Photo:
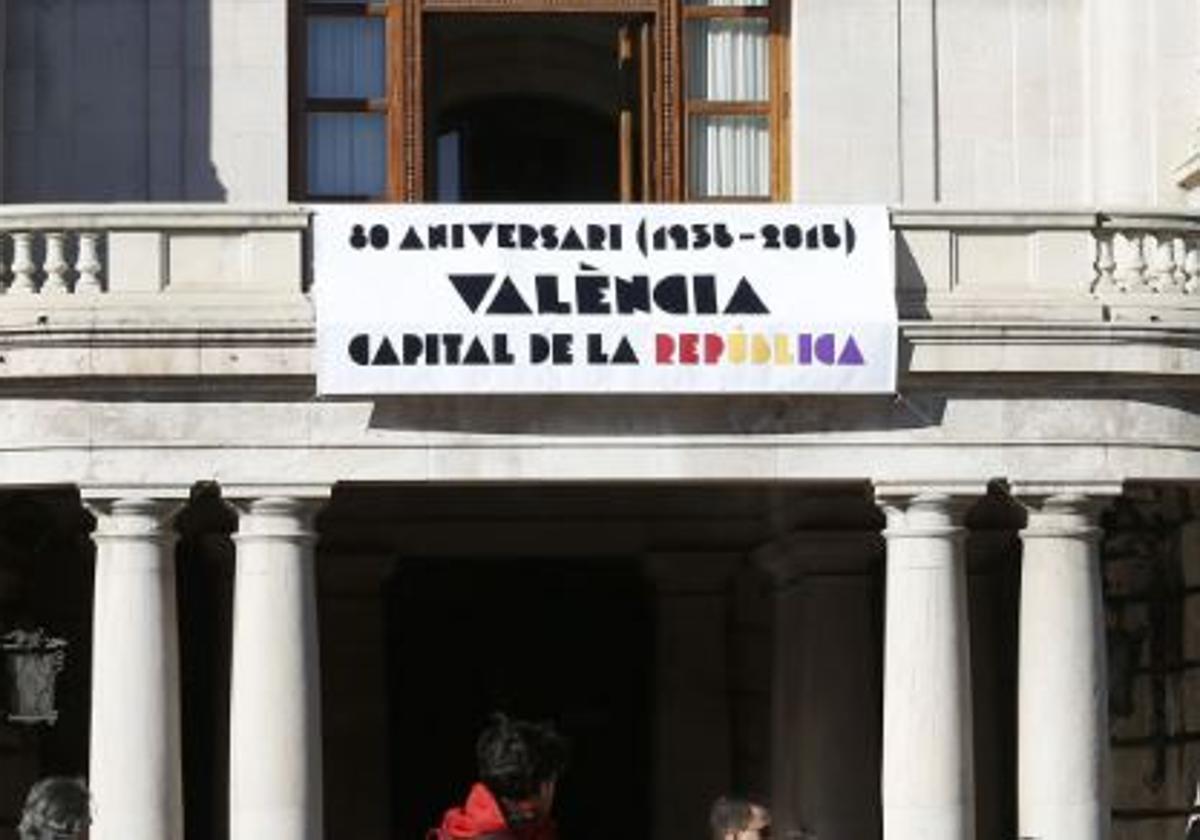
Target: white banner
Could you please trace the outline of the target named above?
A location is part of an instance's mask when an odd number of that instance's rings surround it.
[[[344,205],[316,207],[314,222],[314,293],[317,317],[318,392],[324,395],[427,393],[767,392],[888,393],[895,391],[898,329],[894,292],[894,246],[885,207],[819,207],[755,204],[751,205]]]

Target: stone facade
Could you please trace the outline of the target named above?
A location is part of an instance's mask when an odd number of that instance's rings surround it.
[[[412,396],[327,400],[314,396],[310,210],[287,201],[287,10],[284,0],[17,3],[0,3],[0,390],[0,628],[42,622],[70,641],[57,726],[41,732],[0,724],[0,837],[10,837],[23,788],[45,772],[87,773],[95,798],[94,839],[418,837],[469,775],[470,733],[493,703],[558,715],[582,750],[562,792],[564,826],[664,840],[701,836],[707,802],[730,788],[771,797],[779,828],[836,840],[1164,839],[1178,837],[1196,786],[1197,488],[1200,464],[1200,237],[1194,157],[1200,102],[1195,70],[1200,11],[1195,0],[795,2],[791,17],[792,197],[891,204],[902,342],[897,394],[884,396]],[[453,668],[486,641],[505,653]]]

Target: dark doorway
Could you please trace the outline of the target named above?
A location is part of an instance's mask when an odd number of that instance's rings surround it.
[[[622,155],[629,162],[633,141],[621,132],[622,114],[631,114],[630,60],[622,58],[621,45],[629,19],[618,15],[486,14],[433,14],[426,17],[426,147],[429,151],[426,176],[431,198],[438,201],[521,202],[595,202],[620,200]]]
[[[490,202],[601,202],[618,200],[616,119],[573,104],[546,98],[501,98],[478,101],[439,113],[437,123],[438,200]]]
[[[492,710],[502,710],[519,717],[551,720],[572,740],[572,761],[560,786],[555,810],[564,836],[575,840],[648,839],[651,825],[649,802],[651,754],[648,726],[649,675],[652,671],[652,633],[647,592],[633,561],[465,561],[409,562],[396,574],[388,592],[389,667],[393,770],[394,837],[422,837],[447,806],[461,802],[474,778],[474,738]]]

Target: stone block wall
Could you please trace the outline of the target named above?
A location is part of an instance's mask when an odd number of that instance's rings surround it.
[[[1180,489],[1133,494],[1120,500],[1107,517],[1104,550],[1110,668],[1110,725],[1112,736],[1114,825],[1113,840],[1164,840],[1182,838],[1188,809],[1192,806],[1200,773],[1200,526],[1195,521],[1195,499]]]

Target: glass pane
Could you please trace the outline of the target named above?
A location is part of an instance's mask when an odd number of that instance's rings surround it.
[[[728,101],[766,101],[770,96],[768,78],[769,54],[768,21],[756,18],[738,19],[695,19],[687,21],[687,94],[689,98]]]
[[[462,131],[452,130],[442,134],[437,138],[436,149],[436,198],[439,203],[453,203],[462,201]]]
[[[770,145],[769,124],[767,116],[719,116],[697,115],[690,118],[688,143],[689,159],[689,185],[693,198],[718,197],[765,197],[770,195]]]
[[[308,114],[308,191],[311,196],[378,196],[385,192],[387,173],[386,148],[386,126],[383,114]]]
[[[308,21],[308,96],[314,97],[378,98],[384,96],[385,64],[384,21],[380,18],[358,17],[310,17]]]

